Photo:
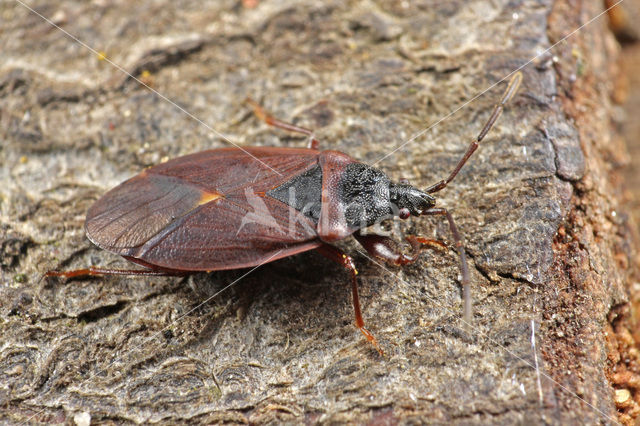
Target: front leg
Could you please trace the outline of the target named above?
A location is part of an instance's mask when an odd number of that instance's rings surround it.
[[[407,255],[399,252],[396,242],[389,237],[373,234],[362,235],[359,231],[353,234],[356,240],[372,255],[394,265],[402,266],[413,262],[417,260],[422,250],[426,246],[433,247],[442,249],[446,249],[446,245],[440,241],[417,236],[407,236],[406,239],[410,244],[412,249],[412,255]]]
[[[412,255],[410,256],[400,253],[394,240],[388,237],[372,234],[362,235],[359,231],[353,234],[357,241],[371,254],[391,264],[401,266],[411,263],[418,259],[419,255],[425,246],[447,249],[447,247],[442,241],[415,236],[407,236],[406,239],[410,244],[412,248]],[[468,331],[471,323],[471,301],[469,283],[469,272],[464,248],[461,241],[460,235],[451,216],[448,211],[442,208],[432,208],[424,212],[425,215],[444,215],[448,221],[454,238],[455,246],[459,253],[461,264],[461,278],[463,290],[464,308],[464,319],[465,327]]]

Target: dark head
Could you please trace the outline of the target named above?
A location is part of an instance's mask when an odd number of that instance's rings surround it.
[[[404,219],[411,215],[418,216],[428,209],[435,206],[436,200],[434,197],[408,184],[400,184],[390,183],[389,190],[390,202],[399,209],[398,216]]]
[[[418,216],[436,204],[434,197],[408,184],[395,184],[381,171],[361,163],[352,163],[346,169],[341,180],[341,190],[339,195],[344,207],[345,220],[353,230],[372,225],[379,221],[395,216],[405,219],[412,215]]]

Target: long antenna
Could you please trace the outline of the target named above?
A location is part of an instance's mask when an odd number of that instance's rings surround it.
[[[442,180],[426,189],[425,192],[430,193],[434,193],[439,191],[446,187],[448,183],[452,181],[470,157],[476,150],[480,143],[492,128],[504,110],[505,105],[513,98],[519,87],[523,78],[522,73],[519,71],[514,74],[509,83],[500,102],[495,105],[491,115],[478,135],[470,144],[465,154],[446,180]]]

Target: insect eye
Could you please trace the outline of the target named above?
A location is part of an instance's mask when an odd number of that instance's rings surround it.
[[[408,208],[401,208],[398,213],[398,215],[400,218],[401,219],[405,219],[409,218],[411,214]]]

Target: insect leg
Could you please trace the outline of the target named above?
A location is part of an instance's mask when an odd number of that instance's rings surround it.
[[[178,271],[155,269],[148,269],[144,270],[140,269],[114,269],[91,266],[89,268],[66,271],[62,271],[50,270],[45,273],[43,277],[57,277],[72,278],[88,276],[118,275],[139,276],[179,276],[188,274],[188,271]]]
[[[334,261],[340,264],[350,272],[352,279],[352,288],[353,304],[355,312],[356,322],[356,326],[381,355],[385,355],[384,354],[373,334],[364,327],[364,321],[362,317],[358,294],[357,275],[357,271],[354,264],[353,259],[349,256],[343,253],[333,246],[326,244],[324,244],[317,248],[317,251],[329,259]]]
[[[476,150],[481,142],[494,125],[497,120],[502,113],[507,103],[513,98],[519,87],[523,77],[521,71],[514,74],[509,83],[500,102],[495,105],[491,115],[478,135],[470,144],[466,152],[462,158],[446,180],[442,180],[426,189],[425,192],[430,193],[434,193],[439,191],[446,187],[448,183],[452,181],[470,157]]]
[[[388,237],[379,235],[371,234],[363,235],[358,232],[354,233],[355,239],[372,255],[392,264],[402,266],[416,261],[425,245],[436,248],[446,248],[446,245],[440,241],[417,236],[407,236],[406,239],[410,244],[412,249],[412,255],[406,255],[398,251],[395,241]]]
[[[263,107],[251,98],[248,98],[244,101],[249,104],[253,109],[256,116],[267,124],[282,129],[307,135],[309,138],[309,148],[314,149],[319,149],[319,141],[313,137],[313,132],[309,129],[288,123],[275,118],[266,112]]]
[[[466,328],[468,328],[471,323],[471,301],[469,281],[470,281],[470,275],[465,251],[460,234],[456,226],[452,216],[445,208],[432,208],[421,213],[424,215],[441,215],[445,216],[449,224],[449,227],[453,237],[456,249],[458,252],[460,258],[461,276],[461,282],[463,289],[463,295],[464,303],[463,314]]]

